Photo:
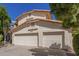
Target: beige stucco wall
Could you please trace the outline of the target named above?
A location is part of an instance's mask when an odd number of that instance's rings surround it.
[[[62,26],[61,24],[48,22],[40,21],[36,23],[37,25],[36,26],[40,29],[38,30],[43,30],[56,31],[63,31]]]
[[[72,41],[73,40],[72,33],[68,31],[65,30],[65,45],[68,46],[70,46],[73,50],[73,46]]]
[[[26,22],[27,17],[23,18],[22,20],[18,21],[18,25],[20,25],[24,23],[25,22]]]
[[[32,29],[36,28],[35,29],[39,27],[35,25],[34,27],[30,26],[24,28],[19,31],[13,33],[13,34],[24,33],[33,33],[30,31],[28,30]],[[36,30],[32,32],[36,32],[39,30]]]
[[[49,23],[43,22],[38,22],[37,24],[38,28],[42,31],[46,31],[44,30],[53,32],[56,31],[64,31],[64,36],[65,34],[64,39],[65,39],[64,42],[65,40],[65,45],[71,47],[73,49],[72,41],[73,37],[72,38],[72,33],[67,30],[63,29],[61,24],[56,23],[56,24]]]
[[[42,14],[32,13],[31,16],[32,17],[35,19],[37,18],[46,19],[46,15],[44,14]]]
[[[67,45],[72,48],[72,33],[64,29],[63,30],[61,24],[58,24],[58,23],[48,23],[48,22],[46,23],[46,22],[37,22],[35,25],[35,26],[32,26],[33,27],[29,26],[29,27],[27,27],[20,30],[20,31],[17,31],[17,32],[13,33],[13,41],[15,39],[15,36],[14,36],[15,34],[20,34],[20,33],[34,33],[34,32],[40,33],[41,30],[42,32],[52,32],[52,33],[57,31],[64,31],[65,34],[64,35],[66,36],[64,37],[65,45]],[[60,43],[60,41],[62,42],[62,40],[61,40],[62,38],[61,38],[61,35],[57,35],[55,37],[53,37],[55,39],[56,37],[59,38],[60,40],[58,40],[56,39],[55,41],[56,41]],[[36,30],[32,32],[30,31],[28,31],[28,29],[37,28],[38,30]],[[40,45],[43,45],[43,40],[42,40],[43,38],[40,38]],[[51,40],[50,41],[48,40],[46,41],[47,42],[46,45],[50,45],[51,44]],[[19,38],[21,40],[22,38]],[[45,41],[44,44],[45,44]],[[43,36],[44,37],[44,36]],[[52,36],[51,36],[52,37]],[[58,36],[58,37],[57,36]],[[27,37],[26,37],[27,38]],[[48,38],[49,39],[49,38]],[[17,40],[18,41],[18,40]],[[27,41],[27,40],[26,41]]]
[[[33,13],[29,16],[28,14],[27,16],[22,18],[22,19],[18,21],[18,25],[20,25],[24,23],[25,21],[38,18],[45,19],[46,19],[46,15],[45,14],[41,14]]]
[[[28,26],[24,28],[19,31],[13,33],[12,36],[12,44],[16,45],[20,45],[31,46],[37,46],[37,35],[27,35],[33,33],[37,33],[37,31],[33,31],[33,32],[27,30],[34,28],[37,28],[37,26],[31,27],[32,26]],[[17,34],[28,34],[26,35],[18,36],[14,36]]]

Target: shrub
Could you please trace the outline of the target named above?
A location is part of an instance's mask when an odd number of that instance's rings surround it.
[[[76,54],[77,55],[79,56],[79,34],[76,34],[73,39],[73,47]]]
[[[3,40],[3,36],[4,35],[0,34],[0,46],[2,44]]]

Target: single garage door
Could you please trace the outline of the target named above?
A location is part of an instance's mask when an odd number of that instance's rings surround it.
[[[58,44],[56,45],[60,44],[60,48],[62,48],[62,35],[63,34],[54,32],[50,33],[51,32],[47,33],[43,33],[44,37],[43,35],[43,46],[45,47],[49,47],[53,44]]]
[[[14,45],[18,45],[31,46],[37,46],[37,39],[38,41],[37,37],[38,37],[36,33],[31,33],[33,34],[16,34],[14,37],[13,43]]]

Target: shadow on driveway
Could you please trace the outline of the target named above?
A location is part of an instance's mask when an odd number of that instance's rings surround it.
[[[29,50],[33,52],[32,55],[37,56],[74,56],[76,55],[70,52],[68,52],[64,50],[60,49],[56,49],[44,48],[33,48],[35,49],[31,49]]]

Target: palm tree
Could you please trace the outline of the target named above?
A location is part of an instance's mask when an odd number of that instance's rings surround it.
[[[10,22],[10,17],[9,17],[7,12],[5,8],[4,7],[0,7],[0,27],[1,25],[0,30],[4,37],[4,43],[6,39],[6,34],[9,30],[10,23],[11,21]]]

